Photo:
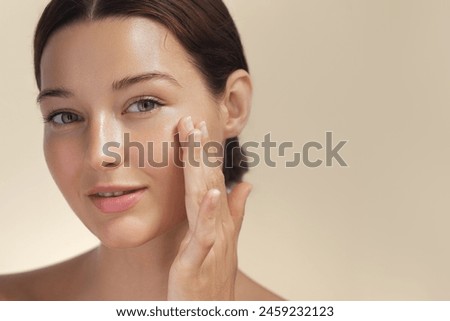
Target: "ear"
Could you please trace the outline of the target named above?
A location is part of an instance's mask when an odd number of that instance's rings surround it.
[[[233,72],[228,78],[221,104],[222,118],[224,122],[224,138],[231,138],[239,135],[247,123],[250,113],[252,100],[253,88],[251,77],[247,71],[240,69]]]

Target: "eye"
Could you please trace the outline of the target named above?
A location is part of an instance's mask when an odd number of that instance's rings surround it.
[[[137,101],[131,104],[126,110],[126,112],[135,113],[139,113],[148,112],[152,111],[152,110],[162,106],[162,103],[161,103],[157,100],[153,98],[145,98]]]
[[[73,123],[82,120],[82,118],[78,115],[71,112],[57,112],[50,114],[45,120],[45,122],[51,122],[57,125],[65,125]]]

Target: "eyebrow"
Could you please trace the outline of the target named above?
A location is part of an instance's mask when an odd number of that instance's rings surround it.
[[[48,97],[52,97],[69,98],[73,96],[73,93],[66,89],[62,87],[57,87],[59,88],[54,88],[42,90],[39,94],[36,100],[38,104],[39,103],[44,99]]]
[[[168,74],[160,72],[151,72],[132,76],[128,76],[120,80],[113,82],[112,87],[113,91],[118,91],[126,88],[135,84],[150,80],[164,80],[178,87],[182,87],[176,79],[172,76]],[[71,91],[63,87],[56,87],[42,90],[39,94],[36,100],[38,104],[44,99],[49,97],[68,98],[75,96]]]

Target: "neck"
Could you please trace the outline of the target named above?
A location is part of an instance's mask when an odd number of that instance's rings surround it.
[[[177,255],[180,244],[186,233],[188,228],[187,221],[185,221],[173,229],[138,247],[126,249],[112,249],[102,245],[92,252],[92,273],[89,284],[89,292],[98,299],[107,300],[167,300],[167,287],[170,268],[172,263]]]

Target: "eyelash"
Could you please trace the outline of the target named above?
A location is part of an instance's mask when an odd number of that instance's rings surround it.
[[[77,114],[70,111],[64,110],[58,110],[60,111],[51,112],[47,117],[46,115],[43,119],[44,123],[51,123],[56,126],[64,126],[61,124],[56,123],[53,121],[56,116],[66,114],[71,114],[79,117],[80,119],[81,117],[77,115]],[[65,125],[67,125],[66,123]]]
[[[52,112],[48,115],[43,118],[44,123],[51,123],[56,126],[60,126],[69,125],[73,123],[78,121],[83,120],[83,118],[75,113],[71,111],[67,110],[60,110]],[[127,110],[132,106],[136,104],[148,102],[151,102],[154,106],[151,110],[139,112],[131,112],[134,113],[146,113],[151,112],[154,110],[163,106],[163,103],[157,99],[152,97],[140,97],[133,102],[128,106],[126,110]],[[54,118],[59,115],[63,115],[64,114],[71,114],[76,116],[80,119],[66,124],[62,124],[56,123],[54,122]],[[127,113],[126,112],[126,111],[122,113],[123,114]]]
[[[132,105],[145,102],[151,102],[155,106],[151,109],[152,110],[140,112],[143,113],[151,112],[155,109],[163,106],[163,103],[159,100],[155,98],[151,97],[141,97],[139,98],[138,98],[127,107],[127,111]]]

